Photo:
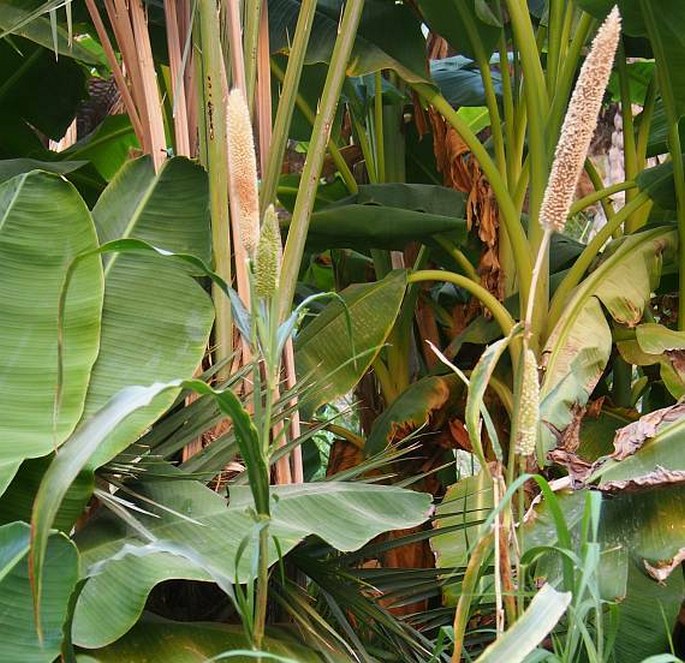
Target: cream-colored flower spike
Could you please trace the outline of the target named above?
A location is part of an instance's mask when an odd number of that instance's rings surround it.
[[[227,104],[227,131],[229,174],[229,193],[232,199],[237,202],[239,231],[242,243],[248,255],[253,258],[257,245],[259,236],[259,207],[257,181],[256,159],[252,126],[249,111],[242,92],[237,88],[229,93]]]
[[[611,71],[620,35],[621,19],[617,6],[614,7],[598,31],[583,65],[570,101],[555,153],[555,156],[540,212],[540,222],[543,227],[559,232],[563,231],[574,196],[577,185],[597,122],[601,104]]]
[[[540,417],[539,412],[539,401],[540,393],[537,364],[535,354],[530,348],[526,347],[523,354],[523,366],[521,380],[522,380],[519,405],[519,411],[518,432],[515,449],[518,454],[528,456],[535,452]]]

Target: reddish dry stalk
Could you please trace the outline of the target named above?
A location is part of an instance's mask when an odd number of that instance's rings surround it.
[[[259,29],[257,59],[257,85],[256,89],[257,101],[256,105],[258,125],[260,172],[264,175],[272,138],[272,109],[271,86],[270,53],[268,19],[268,4],[263,2]]]
[[[141,0],[130,0],[130,8],[131,20],[137,48],[137,62],[139,67],[143,92],[145,100],[145,116],[150,134],[150,149],[155,171],[158,172],[166,158],[166,143],[163,119],[154,63],[147,25],[147,21]]]
[[[286,377],[286,388],[291,391],[294,387],[296,382],[295,362],[293,343],[292,338],[289,338],[285,345],[284,354],[284,366]],[[293,479],[295,483],[304,483],[302,451],[299,445],[292,450],[292,469]],[[291,425],[291,435],[292,439],[296,439],[301,435],[301,431],[299,410],[294,409],[292,414]],[[293,407],[297,406],[297,398],[295,397],[290,401],[289,405]]]
[[[175,0],[165,0],[164,5],[167,31],[167,42],[169,54],[173,103],[173,113],[176,155],[190,157],[190,140],[188,128],[183,60],[182,53],[182,42]]]
[[[131,93],[127,85],[122,71],[115,54],[105,27],[94,0],[86,0],[86,5],[103,48],[123,102],[137,138],[142,146],[144,134],[142,125]]]
[[[246,85],[244,59],[242,33],[241,26],[239,0],[227,0],[226,4],[227,8],[227,15],[231,48],[232,77],[233,75],[232,86],[241,89],[246,95]]]

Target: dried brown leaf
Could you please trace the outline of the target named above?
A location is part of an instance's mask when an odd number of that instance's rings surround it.
[[[664,583],[673,570],[680,567],[681,563],[685,560],[685,548],[681,548],[678,552],[672,559],[660,561],[653,565],[643,559],[643,561],[645,568],[649,575],[660,583]]]

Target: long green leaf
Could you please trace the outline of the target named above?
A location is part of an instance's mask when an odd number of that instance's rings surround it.
[[[497,663],[504,661],[511,663],[521,663],[544,639],[550,633],[571,603],[572,597],[571,592],[559,592],[546,584],[537,593],[524,613],[505,633],[492,644],[488,646],[481,656],[477,659],[478,663]]]
[[[43,456],[55,449],[73,430],[82,413],[90,372],[98,352],[103,288],[102,268],[97,255],[82,262],[74,275],[66,303],[63,333],[63,386],[61,407],[54,421],[58,376],[57,338],[59,298],[68,265],[80,253],[92,250],[97,246],[94,226],[87,208],[72,185],[58,176],[36,171],[14,178],[0,185],[0,309],[0,400],[3,406],[0,421],[0,487],[3,491],[22,459]]]
[[[305,407],[312,409],[325,402],[329,402],[351,390],[366,371],[388,336],[394,324],[404,295],[406,284],[406,275],[404,271],[391,272],[384,280],[375,283],[351,286],[341,293],[351,319],[352,338],[349,337],[345,306],[338,301],[331,302],[296,338],[296,358],[299,375],[312,381],[316,387],[305,400]],[[363,349],[367,351],[363,356],[355,357],[351,348]]]

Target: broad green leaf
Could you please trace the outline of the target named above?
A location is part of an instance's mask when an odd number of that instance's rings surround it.
[[[572,600],[572,592],[559,592],[546,583],[537,593],[521,617],[500,637],[493,643],[489,645],[477,660],[478,663],[497,663],[504,661],[511,663],[521,663],[547,636],[554,628],[566,611]]]
[[[142,504],[158,514],[158,518],[136,516],[153,538],[150,542],[143,539],[132,530],[126,532],[113,526],[110,517],[96,522],[80,543],[89,577],[76,605],[73,634],[75,641],[82,646],[95,647],[113,642],[130,628],[142,611],[148,593],[155,583],[171,578],[213,580],[230,594],[233,581],[244,582],[253,575],[257,536],[252,498],[248,487],[232,489],[228,509],[224,499],[196,481],[178,480],[173,482],[148,482],[134,486],[138,493],[183,515],[185,519]],[[268,533],[273,537],[269,551],[269,565],[274,563],[307,536],[315,534],[339,550],[355,550],[375,536],[390,529],[414,526],[426,519],[431,496],[397,488],[364,484],[323,483],[273,487],[272,516]],[[237,549],[247,544],[238,563]]]
[[[59,162],[41,161],[34,159],[21,158],[17,159],[8,159],[0,161],[0,183],[17,176],[35,170],[40,170],[60,174],[66,174],[74,171],[85,165],[87,161],[61,161]]]
[[[73,186],[58,176],[34,171],[0,184],[0,306],[0,399],[2,403],[0,422],[0,465],[7,472],[17,468],[22,459],[47,455],[70,434],[82,414],[90,372],[98,351],[103,287],[102,267],[96,255],[82,262],[76,271],[67,299],[63,332],[64,354],[61,403],[54,421],[58,376],[57,340],[58,336],[58,303],[68,264],[79,254],[93,249],[97,246],[94,226],[89,212]],[[5,483],[6,473],[0,483]]]
[[[409,386],[376,419],[365,445],[365,454],[369,456],[378,454],[395,441],[398,434],[404,436],[428,426],[432,419],[437,418],[442,421],[448,419],[444,412],[454,407],[461,382],[454,374],[446,376],[428,376]]]
[[[52,535],[48,542],[43,595],[41,607],[43,643],[38,638],[32,603],[27,559],[29,535],[29,526],[24,523],[14,522],[0,527],[0,628],[0,659],[4,661],[18,661],[29,663],[49,663],[59,657],[63,636],[63,625],[66,619],[70,597],[78,579],[78,554],[73,543],[64,535]]]
[[[388,336],[395,322],[404,295],[406,283],[406,272],[397,270],[381,281],[350,286],[341,293],[350,314],[353,338],[349,337],[345,308],[340,301],[334,301],[298,334],[296,341],[296,362],[299,376],[313,382],[314,388],[305,398],[305,406],[310,409],[331,401],[351,390],[366,371]],[[363,350],[363,354],[355,357],[352,352],[353,346],[358,354]]]
[[[636,179],[636,181],[640,189],[648,193],[651,199],[663,209],[672,211],[676,209],[676,199],[673,172],[673,165],[670,160],[658,165],[641,171]]]
[[[79,654],[76,659],[80,663],[121,663],[125,661],[172,661],[176,663],[203,663],[222,653],[251,649],[241,626],[234,625],[201,623],[183,623],[146,619],[133,627],[129,633],[108,647]],[[275,660],[286,660],[301,663],[319,663],[326,660],[342,663],[351,660],[336,653],[332,658],[323,659],[314,651],[299,644],[290,636],[276,629],[268,629],[263,646],[264,651],[284,658]],[[221,660],[236,661],[250,661],[256,659],[235,656]],[[274,659],[264,658],[265,663]]]
[[[412,82],[426,81],[425,66],[425,41],[421,32],[420,22],[410,8],[403,5],[382,0],[366,0],[353,51],[347,69],[348,76],[358,76],[386,69],[393,69],[405,80]],[[329,61],[337,33],[340,15],[343,4],[342,0],[319,0],[305,61],[311,63]],[[289,52],[289,36],[293,35],[301,4],[300,0],[272,0],[269,5],[270,36],[272,52]],[[387,29],[392,24],[392,30]]]
[[[493,21],[483,21],[484,15],[478,11],[478,0],[419,0],[417,4],[422,14],[431,30],[443,36],[458,53],[470,56],[474,54],[471,36],[465,20],[471,22],[481,46],[489,55],[495,48],[498,40],[502,33],[502,28]]]
[[[626,599],[618,605],[618,630],[614,646],[615,660],[624,663],[665,663],[681,660],[665,656],[661,659],[649,657],[657,652],[670,652],[671,640],[671,631],[677,619],[685,590],[685,584],[682,573],[674,573],[664,584],[659,584],[646,577],[641,569],[631,563],[628,584],[629,590]]]
[[[105,289],[100,354],[93,368],[84,414],[85,419],[101,408],[119,390],[129,385],[168,381],[190,377],[202,358],[213,320],[213,306],[207,294],[179,263],[156,255],[122,253],[105,255]],[[148,157],[126,165],[103,193],[92,213],[102,242],[122,238],[141,239],[163,250],[191,254],[207,261],[209,251],[209,228],[206,175],[202,169],[181,158],[169,160],[156,176]],[[176,395],[169,392],[161,395],[148,409],[137,412],[115,431],[92,461],[94,467],[107,461],[126,444],[133,441],[171,405]]]
[[[466,477],[449,487],[441,503],[436,509],[436,533],[430,540],[431,547],[436,556],[436,567],[447,570],[465,568],[469,559],[469,553],[483,532],[482,525],[493,508],[494,504],[492,480],[484,470],[473,476]],[[455,605],[459,596],[459,586],[452,582],[447,582],[443,588],[444,597],[451,605]],[[439,532],[446,529],[446,533]]]
[[[439,60],[431,60],[430,67],[432,79],[439,88],[442,94],[449,103],[456,107],[484,107],[486,103],[483,80],[478,68],[472,60],[461,55],[457,55]],[[493,71],[492,76],[496,95],[501,96],[501,75]],[[483,109],[487,118],[487,108]],[[475,130],[480,131],[483,127]]]
[[[656,228],[627,237],[607,249],[601,263],[576,289],[567,303],[563,314],[550,334],[542,355],[545,368],[545,376],[541,387],[542,459],[556,443],[552,430],[563,431],[571,421],[571,410],[577,404],[584,406],[608,362],[612,343],[610,330],[602,309],[603,305],[617,323],[633,326],[640,322],[644,309],[659,278],[662,264],[674,252],[677,240],[675,231],[667,228]]]
[[[312,249],[349,248],[365,251],[371,248],[402,250],[409,242],[424,240],[432,235],[443,233],[448,234],[457,242],[465,241],[467,233],[465,215],[465,199],[463,194],[444,187],[418,184],[384,184],[380,185],[362,185],[357,195],[339,201],[314,213],[311,219],[307,242]]]
[[[89,646],[100,646],[111,642],[129,629],[141,612],[145,598],[139,590],[128,591],[120,576],[137,583],[136,563],[140,557],[152,556],[142,574],[149,584],[167,577],[165,569],[170,569],[168,554],[183,557],[193,579],[210,577],[227,591],[234,580],[243,581],[251,576],[256,538],[252,539],[238,562],[238,549],[257,532],[251,492],[247,487],[236,489],[228,509],[223,498],[197,481],[178,480],[174,481],[152,481],[137,487],[137,492],[152,501],[140,504],[146,510],[155,509],[154,503],[166,506],[157,517],[136,514],[141,525],[126,533],[103,517],[95,520],[79,538],[84,560],[94,578],[81,595],[74,629],[78,630],[79,609],[87,616],[97,610],[96,604],[88,603],[89,598],[97,602],[104,595],[122,608],[121,619],[115,622],[113,616],[103,622],[98,634],[87,628],[83,638],[95,638]],[[314,534],[341,550],[354,550],[384,531],[412,527],[424,521],[428,514],[431,496],[393,487],[362,484],[327,483],[272,488],[273,499],[270,533],[279,545],[272,544],[268,557],[271,564],[307,536]],[[214,396],[224,413],[231,416],[230,399],[236,397],[230,392],[216,392],[200,380],[128,388],[119,393],[105,407],[79,427],[47,470],[34,502],[31,560],[35,597],[42,597],[47,536],[68,488],[113,430],[138,409],[144,408],[160,394],[185,388]],[[120,561],[108,575],[107,562]],[[112,587],[113,597],[97,587]],[[155,558],[163,568],[155,568]]]
[[[685,332],[672,330],[662,325],[655,323],[644,323],[636,327],[636,339],[641,349],[645,352],[651,354],[660,354],[672,350],[681,350],[685,349]]]

